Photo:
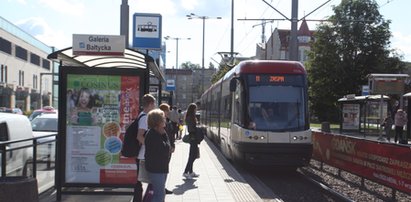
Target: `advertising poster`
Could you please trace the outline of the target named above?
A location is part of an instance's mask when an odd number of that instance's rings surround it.
[[[87,183],[110,184],[135,184],[137,175],[136,170],[135,159],[122,157],[121,152],[122,142],[125,131],[129,124],[137,117],[139,112],[140,82],[140,76],[108,75],[97,75],[67,74],[67,81],[66,140],[66,150],[65,179],[67,183]]]
[[[378,142],[369,141],[340,135],[325,134],[320,132],[313,132],[313,158],[327,164],[347,171],[385,185],[402,191],[407,193],[411,193],[411,153],[409,147],[405,146],[400,146],[392,144],[382,144]]]
[[[360,126],[360,118],[359,120],[360,112],[360,105],[358,104],[343,104],[343,118],[342,129],[345,130],[358,130]]]

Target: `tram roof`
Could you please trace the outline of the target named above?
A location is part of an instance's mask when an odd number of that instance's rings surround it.
[[[304,67],[301,63],[297,61],[275,60],[244,60],[246,61],[242,61],[232,69],[224,76],[224,80],[233,76],[233,74],[248,73],[258,73],[267,74],[271,73],[292,74],[306,74],[306,71]],[[274,65],[274,64],[278,66],[278,68],[265,68],[269,65]]]
[[[125,68],[139,68],[144,69],[149,68],[151,75],[157,78],[162,81],[166,81],[162,71],[159,68],[152,57],[146,54],[141,53],[132,49],[128,48],[125,49],[124,56],[111,56],[103,55],[99,56],[89,55],[74,55],[72,47],[69,47],[49,54],[47,58],[60,62],[61,61],[64,66],[78,66],[82,67],[103,68],[114,68],[118,67]]]

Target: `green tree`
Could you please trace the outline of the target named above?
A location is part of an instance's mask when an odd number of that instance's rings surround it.
[[[213,63],[211,61],[209,64],[209,67],[207,68],[211,69],[215,69],[215,67]]]
[[[221,78],[230,70],[239,63],[243,60],[245,60],[246,59],[241,59],[235,58],[232,60],[234,61],[233,64],[228,64],[227,62],[223,61],[220,62],[219,67],[217,71],[212,77],[211,82],[214,83],[218,81]]]
[[[194,64],[189,61],[182,63],[181,66],[182,69],[201,69],[201,66],[198,64]]]
[[[360,94],[361,90],[360,85],[366,85],[368,81],[367,75],[371,73],[399,73],[403,70],[404,66],[399,57],[394,51],[389,49],[391,33],[389,29],[390,20],[384,20],[382,15],[378,12],[378,4],[373,0],[342,0],[340,4],[333,8],[334,14],[328,19],[329,21],[320,25],[317,30],[315,36],[315,40],[312,44],[309,56],[309,60],[306,64],[309,78],[309,85],[310,107],[312,114],[318,117],[320,121],[339,121],[339,107],[337,100],[347,94]]]

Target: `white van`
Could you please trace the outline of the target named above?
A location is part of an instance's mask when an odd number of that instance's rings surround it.
[[[29,120],[26,116],[17,114],[5,113],[0,113],[0,142],[24,139],[33,138],[32,128]],[[32,159],[32,147],[10,151],[6,152],[6,175],[22,175],[26,164],[28,160]],[[6,145],[6,149],[20,147],[26,145],[31,145],[34,143],[31,141],[25,141],[23,142],[15,143]],[[1,174],[1,163],[4,163],[0,161],[0,176]],[[31,166],[26,166],[28,170]],[[2,154],[0,152],[0,160]],[[29,170],[27,174],[31,173]]]

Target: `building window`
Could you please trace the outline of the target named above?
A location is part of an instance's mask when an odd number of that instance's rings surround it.
[[[40,57],[37,55],[33,53],[31,53],[30,56],[30,62],[33,64],[40,66]]]
[[[0,51],[7,53],[11,55],[12,46],[10,41],[7,40],[0,37]]]
[[[0,83],[3,83],[4,81],[4,70],[5,66],[3,65],[1,65],[0,68]]]
[[[42,59],[42,67],[45,69],[50,70],[50,61],[46,59]]]
[[[37,84],[38,82],[38,76],[34,74],[33,77],[33,89],[37,89],[38,88]]]
[[[27,50],[21,47],[16,45],[16,57],[17,57],[26,61],[27,61],[28,54]]]
[[[24,71],[20,70],[19,71],[19,86],[24,86]]]
[[[8,66],[4,66],[4,82],[7,83],[8,81]]]

